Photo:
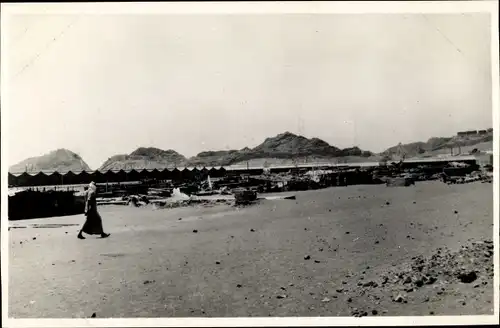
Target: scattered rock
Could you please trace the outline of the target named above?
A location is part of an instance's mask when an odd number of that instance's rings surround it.
[[[378,287],[378,284],[374,281],[369,281],[365,283],[364,282],[363,287]]]
[[[304,260],[310,260],[311,259],[310,255],[306,255],[305,257],[304,255]]]
[[[321,261],[317,260],[313,261],[316,263],[321,263]]]
[[[402,302],[405,300],[403,296],[404,295],[399,294],[392,300],[395,302],[401,303]]]
[[[255,230],[254,229],[250,229],[251,232],[255,232]]]
[[[156,282],[153,280],[146,280],[142,283],[145,285],[150,284]]]
[[[91,318],[96,318],[96,313],[93,313],[91,316]]]
[[[454,210],[454,214],[458,214],[458,211],[456,210]]]
[[[457,278],[463,283],[471,283],[477,279],[477,274],[475,271],[471,271],[469,272],[462,272],[457,275]]]
[[[178,220],[182,220],[182,218],[178,218]]]
[[[193,233],[198,233],[198,230],[194,229],[196,230],[193,230]]]
[[[386,205],[390,205],[390,201],[389,203],[387,200]]]
[[[372,313],[373,315],[377,315],[378,313],[378,311],[374,309],[373,308]]]
[[[437,280],[437,278],[433,276],[429,276],[425,282],[426,285],[430,285],[434,284]]]
[[[214,262],[218,265],[222,263],[219,261]]]
[[[375,244],[379,244],[379,243],[378,239],[376,242],[375,240]]]
[[[368,313],[365,311],[361,311],[363,312],[358,312],[356,316],[359,317],[368,316]]]
[[[287,295],[278,295],[277,298],[279,299],[283,299],[287,298]]]
[[[36,240],[36,237],[33,237],[32,240]]]
[[[238,285],[235,287],[240,288],[243,286],[241,284],[236,284]]]
[[[348,231],[346,231],[345,234],[350,234],[350,232]]]

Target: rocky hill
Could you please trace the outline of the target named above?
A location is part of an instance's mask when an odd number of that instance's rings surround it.
[[[166,167],[201,166],[224,166],[249,163],[253,165],[280,164],[290,164],[296,162],[312,162],[331,161],[344,163],[366,161],[378,161],[382,157],[394,157],[404,152],[407,158],[418,156],[432,156],[449,152],[450,147],[454,147],[454,155],[460,146],[462,153],[467,153],[475,147],[481,150],[492,150],[493,130],[471,131],[460,133],[452,137],[434,137],[424,142],[416,142],[394,146],[379,154],[364,151],[356,147],[341,149],[331,145],[321,139],[315,138],[311,139],[288,132],[283,133],[267,138],[259,145],[253,148],[247,147],[237,150],[204,151],[189,159],[173,150],[166,150],[150,147],[141,147],[131,153],[112,156],[101,165],[100,170],[141,169],[161,169]],[[42,171],[90,171],[89,167],[80,156],[66,149],[58,149],[48,154],[27,159],[9,168],[9,172],[16,173],[23,172],[27,170],[31,172]]]
[[[62,172],[71,171],[76,172],[85,170],[90,172],[90,168],[80,156],[70,150],[64,149],[58,149],[42,156],[32,157],[24,160],[10,167],[8,172],[15,173],[24,172],[55,171]]]
[[[353,156],[359,156],[368,157],[373,154],[362,150],[357,147],[342,149],[332,146],[320,139],[316,138],[309,139],[289,132],[285,132],[274,137],[266,138],[264,142],[252,149],[247,147],[240,150],[205,152],[201,153],[194,157],[189,159],[189,163],[200,165],[230,165],[257,159],[289,159],[291,160],[300,158],[311,157],[317,159],[330,159],[338,157]]]
[[[351,156],[356,157],[368,157],[373,154],[355,147],[343,149],[338,148],[330,145],[326,142],[317,138],[309,139],[289,132],[285,132],[276,136],[265,139],[264,142],[252,149],[247,147],[239,150],[230,150],[208,151],[202,152],[188,159],[172,150],[165,151],[157,148],[140,148],[129,155],[117,155],[110,158],[100,167],[101,170],[116,169],[125,169],[160,168],[178,166],[225,166],[247,161],[258,159],[284,159],[291,160],[308,157],[317,159],[328,159]]]
[[[454,155],[459,151],[459,147],[464,147],[462,154],[472,146],[487,143],[492,143],[493,137],[493,131],[488,131],[482,134],[460,135],[456,135],[452,137],[435,137],[431,138],[425,142],[416,142],[398,145],[391,147],[384,151],[383,154],[391,156],[392,155],[401,155],[401,153],[406,153],[406,158],[418,156],[433,155],[438,153],[449,152],[449,148],[454,148]]]
[[[126,170],[131,169],[153,169],[155,168],[162,169],[166,167],[183,166],[186,162],[186,158],[182,155],[173,150],[164,150],[152,147],[144,148],[146,147],[140,147],[128,155],[117,155],[113,156],[103,163],[99,169],[100,170],[118,170],[122,169]]]

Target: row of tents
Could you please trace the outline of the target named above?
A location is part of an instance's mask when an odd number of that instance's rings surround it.
[[[9,172],[8,179],[9,187],[43,186],[58,185],[86,184],[92,181],[99,183],[107,183],[133,181],[140,181],[153,179],[160,180],[172,180],[177,181],[198,179],[203,179],[209,176],[216,178],[226,176],[226,170],[222,167],[204,168],[165,169],[161,170],[155,169],[149,170],[145,169],[141,170],[111,170],[103,172],[99,171],[88,172],[84,171],[75,173],[70,171],[65,173],[53,172],[52,173],[40,172],[33,174],[26,172],[16,175]]]
[[[310,165],[306,167],[294,166],[286,166],[274,167],[266,169],[262,168],[237,168],[211,167],[177,168],[130,170],[116,170],[85,172],[68,172],[64,173],[54,172],[44,172],[34,173],[24,172],[20,174],[15,174],[9,173],[8,178],[8,184],[12,187],[21,187],[63,185],[86,184],[92,181],[99,183],[109,183],[139,181],[151,179],[181,181],[186,180],[205,179],[209,176],[214,178],[218,178],[230,175],[260,175],[267,171],[271,173],[298,173],[302,171],[334,169],[339,170],[356,170],[354,169],[380,168],[378,163],[371,163],[371,165],[363,165],[363,163],[357,163],[345,166],[331,165],[314,166]],[[433,158],[414,160],[408,160],[401,163],[400,167],[406,169],[424,167],[440,171],[445,167],[450,166],[452,162],[457,162],[469,165],[468,170],[475,170],[478,166],[476,158],[472,156],[459,158],[457,157],[437,159]]]

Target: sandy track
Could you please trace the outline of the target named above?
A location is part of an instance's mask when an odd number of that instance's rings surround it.
[[[357,290],[358,282],[378,279],[390,270],[395,270],[418,255],[429,256],[440,247],[448,247],[453,251],[472,241],[492,240],[493,211],[492,184],[447,185],[437,182],[424,182],[408,188],[388,188],[384,186],[354,186],[297,193],[297,200],[262,201],[259,205],[240,209],[224,206],[157,210],[114,206],[101,208],[106,230],[112,233],[109,239],[89,238],[83,241],[76,238],[77,226],[66,226],[55,228],[30,228],[32,224],[82,223],[82,216],[11,222],[11,226],[28,226],[10,231],[9,315],[16,318],[33,317],[60,318],[88,317],[95,312],[98,317],[273,316],[350,316],[356,309],[376,310],[378,315],[428,315],[432,310],[436,314],[493,314],[492,277],[479,276],[480,286],[475,288],[470,284],[451,283],[444,285],[445,291],[438,294],[437,289],[441,282],[421,288],[404,303],[393,302],[395,288],[370,288],[361,296]]]

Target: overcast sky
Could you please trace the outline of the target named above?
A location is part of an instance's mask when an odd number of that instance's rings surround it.
[[[17,16],[10,23],[6,43],[10,103],[3,110],[9,110],[9,164],[59,148],[66,148],[78,153],[94,169],[112,155],[131,152],[141,145],[175,150],[186,156],[192,156],[203,150],[237,149],[256,146],[266,138],[287,131],[321,139],[341,148],[356,145],[363,149],[379,152],[398,143],[425,140],[432,136],[448,136],[462,130],[492,127],[489,16],[485,14],[415,15],[246,15],[204,16],[186,15]]]

